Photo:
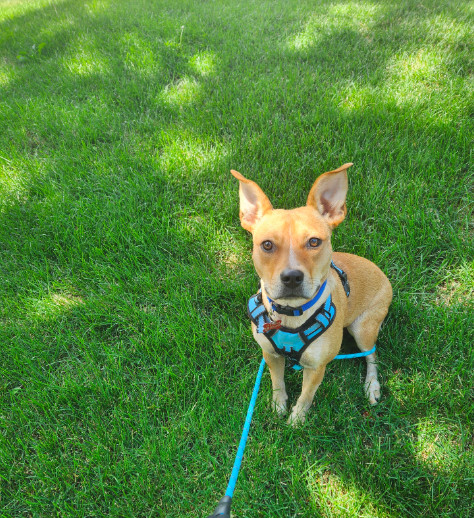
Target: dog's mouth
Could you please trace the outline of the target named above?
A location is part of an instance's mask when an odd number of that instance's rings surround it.
[[[282,301],[292,301],[300,299],[305,298],[305,297],[304,293],[299,290],[282,290],[275,295],[277,296],[271,296],[273,295],[269,293],[269,297],[273,300],[277,302]]]
[[[275,302],[282,305],[300,305],[310,300],[315,295],[308,294],[306,290],[302,288],[291,289],[285,288],[281,289],[274,297],[267,288],[267,293],[270,298]],[[318,285],[314,291],[314,293],[317,293],[321,285]]]

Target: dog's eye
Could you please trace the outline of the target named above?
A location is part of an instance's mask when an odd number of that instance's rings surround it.
[[[274,246],[272,242],[273,241],[267,240],[263,242],[262,245],[261,245],[264,250],[268,252],[273,250]]]
[[[315,237],[311,238],[310,238],[308,242],[308,245],[313,248],[316,248],[320,246],[322,242],[322,240],[318,238],[313,238]]]

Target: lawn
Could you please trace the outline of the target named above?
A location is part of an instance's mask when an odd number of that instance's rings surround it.
[[[473,131],[472,3],[464,0],[256,1],[0,0],[0,517],[204,517],[211,513],[226,487],[261,354],[250,333],[245,303],[258,284],[251,261],[251,239],[238,222],[238,184],[228,171],[233,168],[260,184],[276,207],[289,208],[302,204],[317,175],[351,161],[347,217],[333,235],[334,249],[364,256],[378,264],[393,282],[394,300],[378,341],[383,399],[371,409],[362,391],[365,361],[331,362],[304,426],[294,429],[272,414],[270,376],[265,372],[232,509],[236,517],[450,517],[467,518],[474,514],[473,393],[473,171],[470,160]],[[297,398],[301,374],[287,372],[290,399]]]

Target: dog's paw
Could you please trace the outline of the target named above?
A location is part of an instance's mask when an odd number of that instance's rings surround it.
[[[285,400],[274,398],[272,402],[272,409],[276,412],[279,417],[281,417],[286,414],[287,410],[287,404],[286,400]]]
[[[306,416],[306,411],[296,406],[294,406],[288,420],[288,424],[294,427],[301,425],[305,422]]]
[[[369,401],[370,405],[376,405],[380,401],[381,393],[381,389],[380,384],[377,379],[373,379],[366,382],[365,385],[365,391]]]

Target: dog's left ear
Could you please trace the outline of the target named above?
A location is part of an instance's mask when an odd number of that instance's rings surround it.
[[[347,211],[346,206],[346,197],[348,189],[347,169],[353,165],[352,163],[346,163],[338,169],[325,173],[318,177],[311,189],[307,199],[307,205],[315,208],[327,221],[330,227],[334,228],[340,224],[344,219]]]
[[[242,227],[252,233],[255,226],[265,214],[273,209],[272,205],[268,198],[259,186],[254,182],[247,179],[237,171],[231,170],[232,175],[239,180],[240,214],[240,219]]]

